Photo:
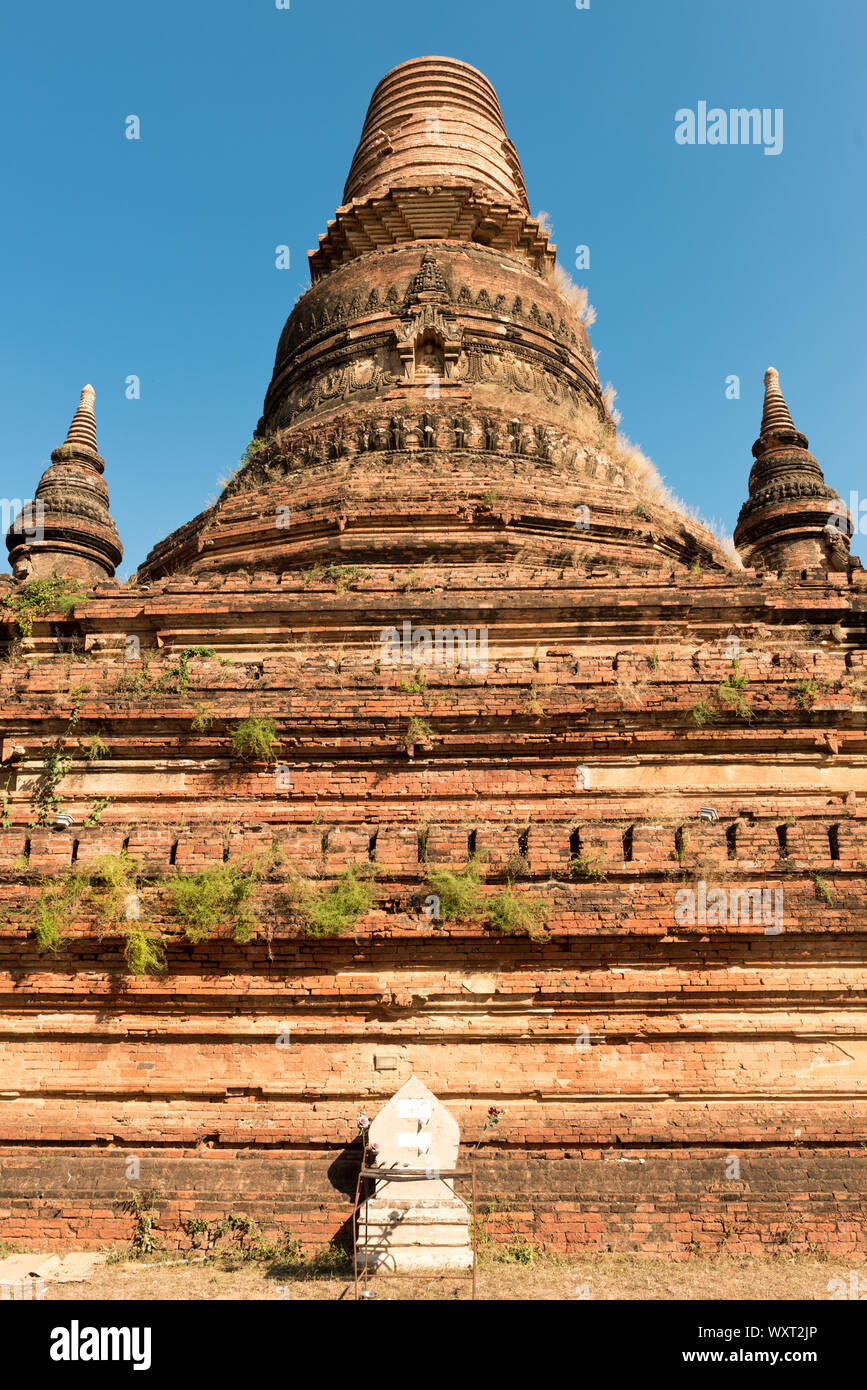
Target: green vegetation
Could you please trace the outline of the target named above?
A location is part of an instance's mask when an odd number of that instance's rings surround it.
[[[705,700],[701,700],[691,709],[691,716],[696,726],[700,728],[714,722],[718,719],[717,713],[711,705]]]
[[[102,931],[126,921],[127,907],[131,898],[135,897],[139,888],[140,872],[140,861],[129,856],[128,851],[124,849],[118,855],[104,855],[98,859],[86,880],[90,900],[100,920]]]
[[[304,1255],[300,1242],[292,1236],[288,1228],[272,1239],[265,1238],[255,1220],[249,1216],[230,1213],[221,1219],[212,1221],[194,1216],[181,1221],[181,1228],[189,1238],[192,1247],[201,1251],[205,1260],[248,1263],[254,1261],[267,1261],[278,1266],[280,1272],[300,1277],[346,1273],[349,1268],[350,1258],[346,1251],[332,1244],[308,1256]]]
[[[75,908],[79,905],[86,888],[86,882],[77,875],[72,874],[53,880],[44,886],[35,905],[34,928],[38,952],[43,953],[49,952],[55,954],[61,949],[68,935],[66,930]]]
[[[70,693],[73,697],[73,707],[70,713],[67,729],[68,734],[78,725],[80,718],[81,705],[85,691],[82,685],[71,690]]]
[[[134,672],[124,672],[110,689],[109,693],[131,702],[136,699],[143,697],[152,698],[157,688],[153,682],[149,672],[150,656],[144,651],[141,655],[141,669]]]
[[[398,688],[402,693],[421,694],[427,690],[427,680],[423,667],[418,670],[413,672],[412,680],[408,681],[405,679],[401,680]]]
[[[203,660],[215,658],[216,654],[215,649],[207,647],[189,647],[182,650],[179,656],[177,667],[172,669],[170,675],[177,678],[177,692],[182,696],[186,696],[189,686],[189,661],[195,659]]]
[[[307,571],[303,581],[303,586],[305,590],[311,582],[319,581],[334,582],[338,594],[351,588],[367,576],[367,571],[356,566],[342,566],[332,563],[328,565],[316,564]]]
[[[134,1259],[146,1258],[157,1250],[157,1242],[154,1231],[157,1221],[157,1214],[154,1204],[157,1195],[156,1191],[146,1191],[132,1190],[129,1198],[124,1204],[124,1209],[133,1217],[133,1231],[129,1255]]]
[[[99,824],[100,819],[103,812],[111,802],[113,798],[107,797],[96,799],[84,823],[85,827],[91,828]]]
[[[188,691],[190,682],[189,662],[196,659],[204,660],[216,657],[215,649],[206,647],[188,647],[179,652],[177,664],[166,669],[158,679],[154,680],[150,673],[150,658],[147,652],[141,652],[141,670],[123,673],[110,692],[129,702],[139,699],[149,702],[160,695],[175,694],[185,697]]]
[[[601,853],[591,854],[586,853],[571,859],[571,873],[574,878],[595,881],[605,880],[605,875],[601,867],[602,861]]]
[[[132,973],[161,973],[165,968],[165,948],[158,935],[137,921],[127,926],[141,889],[140,862],[123,850],[120,854],[102,856],[89,872],[74,871],[46,885],[36,905],[34,923],[39,951],[59,949],[64,939],[63,928],[75,907],[88,907],[97,918],[100,935],[111,929],[123,928],[126,939],[125,958]],[[248,903],[267,866],[263,856],[244,866],[222,863],[193,875],[181,875],[165,880],[172,915],[184,924],[187,938],[195,943],[209,937],[219,924],[232,924],[236,943],[248,942],[259,923]]]
[[[495,1197],[491,1202],[480,1205],[478,1215],[472,1214],[471,1223],[480,1262],[484,1264],[516,1264],[526,1266],[533,1263],[537,1253],[541,1253],[544,1248],[535,1246],[515,1230],[515,1223],[512,1205]],[[497,1241],[485,1225],[485,1218],[494,1219],[499,1226],[508,1223],[508,1241]]]
[[[541,898],[515,893],[512,886],[510,870],[518,869],[515,859],[520,859],[520,872],[529,871],[529,865],[524,856],[512,856],[506,870],[510,880],[507,887],[494,896],[486,896],[482,887],[485,875],[478,856],[472,855],[462,869],[442,867],[428,867],[427,883],[439,901],[439,913],[441,921],[462,923],[485,922],[507,935],[525,935],[534,940],[548,940],[548,933],[543,929],[549,909]]]
[[[74,870],[62,878],[53,880],[43,891],[43,898],[51,905],[57,899],[62,905],[89,907],[95,912],[104,931],[125,921],[128,903],[137,893],[139,886],[139,862],[123,850],[117,855],[103,855],[89,872]]]
[[[549,939],[549,933],[543,929],[549,913],[548,906],[542,899],[514,893],[510,884],[507,888],[495,896],[487,905],[488,921],[506,935],[525,935],[535,941],[544,941]]]
[[[192,942],[199,942],[211,936],[219,925],[231,924],[234,939],[238,944],[248,943],[260,922],[250,908],[250,900],[261,877],[262,865],[254,862],[245,868],[236,863],[221,863],[191,875],[179,875],[168,883],[172,914],[184,924],[186,937]]]
[[[527,692],[525,692],[522,703],[526,712],[535,715],[540,715],[544,713],[544,709],[538,697],[538,691],[536,685],[532,684]]]
[[[87,760],[92,762],[110,755],[110,750],[98,733],[94,733],[84,742],[84,753]]]
[[[128,928],[124,952],[125,961],[131,974],[140,975],[164,973],[167,968],[166,961],[166,948],[157,934],[148,932],[146,928],[139,926]]]
[[[829,906],[834,906],[836,903],[836,896],[833,890],[827,882],[819,875],[814,873],[812,876],[815,888],[816,896]]]
[[[754,717],[754,712],[745,699],[743,693],[749,683],[749,676],[740,672],[740,662],[737,658],[732,661],[732,673],[719,685],[718,692],[720,699],[734,711],[738,717],[743,719],[747,722],[751,722]]]
[[[232,755],[245,761],[259,761],[270,762],[274,760],[276,751],[280,741],[277,737],[276,726],[273,719],[250,716],[236,726],[232,736]]]
[[[242,453],[240,462],[243,464],[250,462],[253,458],[267,446],[267,441],[261,438],[253,437],[249,442]]]
[[[43,888],[34,908],[33,926],[39,951],[57,953],[68,937],[67,927],[77,911],[88,909],[94,912],[99,923],[100,933],[126,922],[129,899],[136,898],[139,882],[139,864],[124,851],[117,855],[102,856],[90,872],[72,871],[47,883]],[[125,958],[131,971],[138,973],[164,970],[164,950],[157,937],[137,923],[126,930]]]
[[[374,901],[373,879],[378,871],[373,863],[351,866],[333,884],[314,890],[306,887],[301,891],[299,907],[305,934],[312,937],[336,937],[351,929],[363,915],[371,909]]]
[[[63,929],[75,908],[88,907],[98,919],[100,935],[113,928],[124,928],[126,964],[133,974],[160,973],[165,970],[165,947],[157,934],[139,922],[127,926],[133,904],[137,907],[141,881],[140,862],[123,850],[120,854],[102,856],[89,873],[74,871],[46,885],[35,907],[34,927],[39,951],[58,951],[66,937]],[[187,938],[195,943],[207,938],[220,923],[232,924],[236,943],[248,942],[259,922],[249,908],[249,900],[266,867],[260,858],[245,867],[224,863],[191,875],[180,875],[166,881],[172,914],[184,924]]]
[[[214,722],[215,716],[211,706],[205,703],[200,703],[196,706],[191,723],[191,729],[193,732],[200,733],[206,732]]]
[[[36,826],[47,827],[51,825],[61,803],[57,790],[59,785],[70,769],[72,758],[64,752],[64,738],[58,738],[43,753],[42,768],[33,790],[31,800],[36,812]]]
[[[795,690],[795,698],[799,706],[803,709],[807,709],[811,708],[817,696],[819,688],[817,681],[814,679],[805,679],[796,683]]]
[[[407,749],[411,749],[416,745],[424,746],[429,745],[434,736],[434,731],[427,722],[417,717],[411,717],[404,738],[404,742]]]
[[[64,733],[47,746],[43,753],[41,770],[32,791],[31,801],[36,813],[35,826],[50,827],[62,802],[57,789],[71,767],[72,755],[66,752],[66,742],[79,723],[82,700],[85,692],[83,687],[78,687],[70,692],[73,696],[73,704]],[[107,746],[103,743],[98,734],[94,734],[85,744],[85,756],[91,761],[109,753]]]
[[[24,637],[30,637],[35,618],[59,613],[67,618],[76,605],[87,601],[87,596],[73,580],[55,576],[49,579],[29,579],[10,597],[3,600],[6,607],[12,612],[20,634]]]
[[[427,874],[427,882],[439,900],[441,919],[445,921],[468,922],[480,918],[484,912],[485,897],[481,889],[483,874],[477,858],[472,855],[462,871],[443,867],[429,867]]]
[[[659,656],[658,649],[654,646],[649,661],[650,667],[653,672],[657,671],[659,666]]]

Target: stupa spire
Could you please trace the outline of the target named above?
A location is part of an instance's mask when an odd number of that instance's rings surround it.
[[[765,392],[763,413],[760,431],[760,437],[778,433],[780,429],[794,431],[795,427],[779,384],[779,374],[775,368],[769,367],[766,371],[764,377]]]
[[[373,93],[344,189],[342,203],[309,259],[313,282],[337,267],[374,249],[422,240],[442,239],[492,247],[530,262],[540,273],[553,271],[555,253],[543,221],[532,216],[519,157],[506,129],[496,92],[484,74],[465,62],[442,56],[424,56],[400,64],[383,77]]]
[[[87,383],[82,390],[79,405],[71,421],[64,444],[79,445],[97,454],[96,422],[94,409],[95,393],[93,386]]]
[[[62,445],[52,451],[50,467],[41,476],[33,502],[27,504],[10,528],[6,538],[13,574],[19,579],[59,576],[95,581],[113,577],[123,552],[109,508],[108,492],[103,476],[105,464],[97,449],[94,388],[88,383],[81,391],[80,400]]]
[[[517,153],[508,137],[496,92],[486,77],[479,70],[460,60],[439,56],[426,56],[404,62],[387,73],[378,84],[371,99],[361,136],[344,190],[344,205],[399,186],[451,185],[466,184],[493,199],[529,213],[526,190]]]

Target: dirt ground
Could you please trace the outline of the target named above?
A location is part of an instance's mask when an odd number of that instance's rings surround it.
[[[528,1266],[485,1260],[478,1269],[478,1297],[488,1300],[692,1300],[697,1299],[828,1300],[830,1281],[836,1278],[849,1282],[853,1270],[867,1283],[867,1266],[862,1262],[844,1268],[842,1262],[795,1257],[767,1259],[729,1256],[672,1263],[662,1258],[605,1255],[574,1260],[539,1258]],[[344,1300],[354,1298],[352,1275],[302,1275],[297,1270],[259,1262],[236,1264],[212,1261],[158,1263],[139,1261],[110,1263],[97,1269],[88,1282],[48,1286],[47,1301],[94,1299],[123,1300]],[[470,1297],[471,1283],[462,1279],[419,1282],[398,1278],[372,1278],[368,1287],[378,1300],[450,1300]]]

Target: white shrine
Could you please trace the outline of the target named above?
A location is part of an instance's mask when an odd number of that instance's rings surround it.
[[[384,1172],[372,1195],[358,1212],[358,1260],[360,1268],[367,1256],[367,1269],[394,1272],[466,1270],[473,1266],[468,1207],[455,1193],[453,1182],[438,1175],[457,1169],[460,1131],[453,1116],[414,1074],[379,1112],[370,1125],[368,1143],[378,1145],[374,1166]],[[387,1181],[387,1171],[419,1172],[419,1181],[403,1179]]]

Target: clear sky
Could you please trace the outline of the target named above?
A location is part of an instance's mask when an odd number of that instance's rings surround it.
[[[867,497],[865,354],[865,163],[867,159],[867,4],[856,0],[597,0],[581,11],[572,0],[294,1],[283,11],[271,0],[42,0],[6,6],[0,39],[2,317],[0,497],[30,497],[53,447],[61,443],[85,381],[95,386],[98,436],[128,574],[156,542],[212,500],[256,428],[282,323],[309,279],[305,257],[338,204],[372,89],[389,67],[426,52],[466,59],[491,78],[522,162],[532,210],[548,212],[561,258],[598,310],[592,333],[601,379],[615,384],[625,432],[645,449],[676,493],[732,531],[744,497],[760,415],[763,371],[774,364],[793,415],[835,488]],[[679,145],[674,113],[709,107],[783,110],[783,151],[768,156],[761,145]],[[590,269],[575,270],[577,245],[590,246]],[[291,269],[274,267],[279,244],[291,248]],[[124,138],[129,115],[140,117],[141,139]],[[125,381],[139,376],[141,399],[126,400]],[[740,377],[740,400],[725,398],[729,376]]]

